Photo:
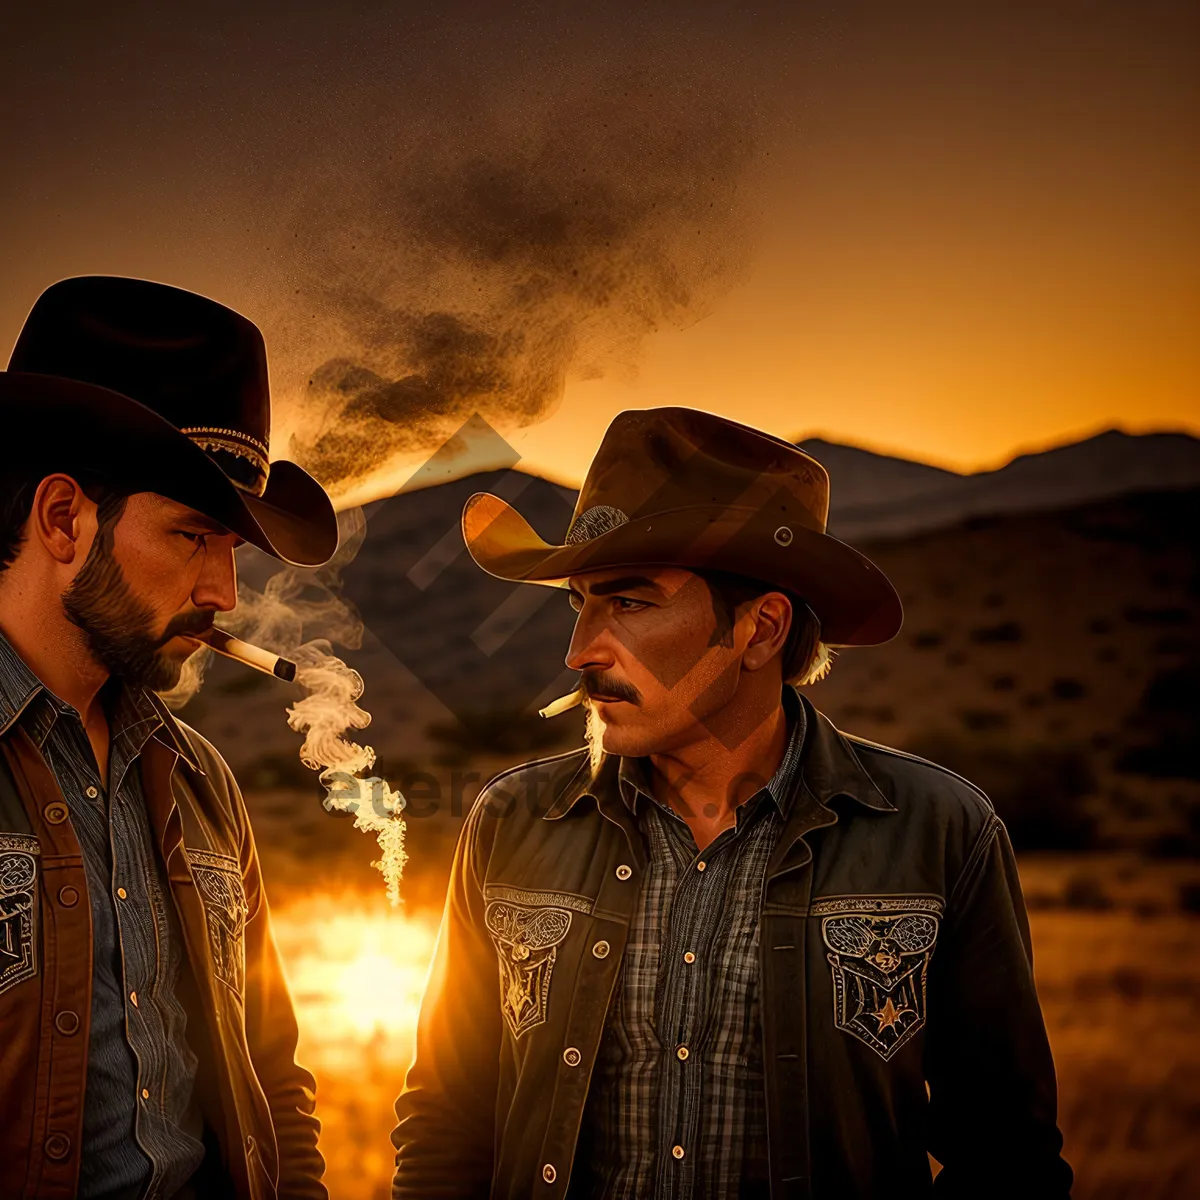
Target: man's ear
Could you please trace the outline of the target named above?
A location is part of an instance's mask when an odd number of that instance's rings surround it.
[[[29,520],[29,539],[38,541],[56,561],[64,565],[72,564],[89,543],[88,525],[95,526],[94,513],[95,506],[86,496],[77,482],[67,474],[54,474],[43,479],[35,492]]]
[[[784,648],[793,617],[791,604],[786,596],[778,592],[770,592],[756,599],[745,614],[754,619],[754,627],[742,661],[746,670],[757,670],[764,666]]]

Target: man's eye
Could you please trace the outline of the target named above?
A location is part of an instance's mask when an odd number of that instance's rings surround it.
[[[629,612],[640,610],[646,606],[646,602],[626,597],[618,596],[613,598],[613,602],[618,611]]]
[[[193,544],[202,544],[207,535],[186,530],[177,530],[178,533]]]

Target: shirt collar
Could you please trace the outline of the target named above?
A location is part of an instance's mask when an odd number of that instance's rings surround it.
[[[0,631],[0,736],[4,736],[19,722],[25,726],[40,747],[59,714],[65,706],[44,685],[15,650],[4,634]]]
[[[75,710],[49,690],[16,651],[4,634],[0,631],[0,737],[4,736],[18,723],[27,730],[40,749],[60,714],[75,714]],[[194,752],[182,737],[172,716],[160,698],[146,689],[121,686],[112,714],[112,734],[114,745],[120,741],[128,759],[137,755],[151,736],[157,735],[199,771]]]
[[[822,806],[838,796],[845,796],[870,809],[887,812],[896,811],[896,805],[882,791],[863,766],[853,748],[853,740],[842,733],[791,685],[786,685],[783,696],[784,709],[797,714],[783,762],[767,787],[785,815],[794,807],[794,799],[801,790],[808,793]],[[575,773],[564,783],[545,814],[545,819],[556,819],[565,815],[586,795],[597,801],[605,796],[625,797],[621,780],[626,779],[625,789],[633,782],[638,769],[631,760],[606,756],[593,778],[585,758]],[[784,768],[789,772],[784,787]]]

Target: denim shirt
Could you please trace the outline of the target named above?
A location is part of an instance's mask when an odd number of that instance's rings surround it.
[[[197,1059],[186,1041],[186,1016],[177,995],[182,956],[180,929],[146,812],[138,761],[143,746],[162,721],[142,691],[116,685],[110,711],[111,744],[108,782],[102,779],[78,711],[51,694],[0,634],[0,728],[20,719],[41,751],[62,792],[83,857],[92,916],[93,962],[90,1033],[78,1196],[84,1200],[174,1197],[203,1161],[202,1119],[193,1095]]]

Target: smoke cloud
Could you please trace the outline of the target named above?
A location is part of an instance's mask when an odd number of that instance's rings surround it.
[[[328,355],[308,370],[284,417],[291,455],[339,495],[358,501],[395,490],[395,483],[363,493],[363,484],[439,446],[475,412],[501,433],[541,420],[556,407],[567,381],[632,370],[644,337],[665,326],[685,326],[704,316],[742,272],[748,260],[752,205],[746,176],[753,157],[751,122],[714,87],[629,77],[598,79],[546,96],[524,96],[482,110],[449,111],[415,130],[409,121],[404,144],[380,143],[369,166],[341,167],[312,190],[290,223],[290,238],[308,263],[299,299],[315,314],[326,315]]]

